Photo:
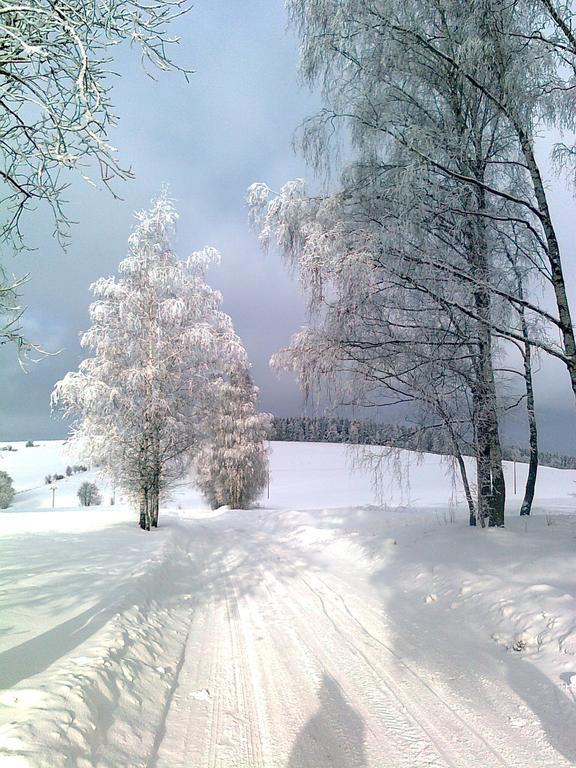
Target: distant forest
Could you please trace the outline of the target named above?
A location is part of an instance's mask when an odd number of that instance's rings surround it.
[[[452,449],[445,434],[440,430],[415,431],[411,429],[393,425],[361,420],[353,420],[342,417],[275,417],[272,421],[272,440],[281,441],[346,443],[351,444],[381,445],[444,455],[452,454]],[[540,452],[540,465],[566,469],[576,469],[576,457],[547,452]],[[527,448],[515,446],[504,446],[503,451],[505,459],[528,463],[529,459],[529,452]]]

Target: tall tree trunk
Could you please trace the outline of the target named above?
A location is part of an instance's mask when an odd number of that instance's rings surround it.
[[[491,331],[487,325],[479,329],[482,339],[479,345],[479,363],[480,383],[479,387],[480,399],[480,426],[482,434],[480,445],[483,465],[482,470],[484,474],[479,489],[483,490],[485,511],[483,518],[487,517],[489,526],[503,526],[505,518],[505,499],[506,493],[502,459],[502,450],[499,431],[496,390],[492,360],[491,339]]]
[[[490,514],[492,486],[491,477],[490,447],[483,398],[479,391],[479,386],[474,394],[475,405],[474,416],[477,487],[477,517],[481,527],[485,527]]]
[[[488,286],[491,282],[490,266],[486,233],[486,222],[479,217],[470,226],[470,254],[474,271],[478,278],[478,284],[474,293],[475,306],[479,317],[477,326],[478,340],[478,355],[477,374],[479,378],[478,392],[480,399],[479,407],[482,435],[482,464],[488,463],[488,471],[482,465],[483,481],[478,483],[479,491],[488,487],[488,473],[490,490],[486,498],[487,514],[489,526],[504,526],[506,489],[502,461],[502,450],[499,432],[496,389],[493,364],[492,311],[491,297]],[[473,171],[476,178],[484,182],[484,169],[482,141],[477,136],[476,145],[476,160]],[[475,190],[475,201],[477,213],[486,210],[485,193],[482,187],[478,186]],[[482,520],[487,516],[483,513]]]
[[[151,523],[152,527],[158,527],[159,507],[159,476],[156,472],[153,482],[152,502],[151,519]]]
[[[515,125],[526,164],[531,177],[547,247],[547,255],[550,267],[550,277],[555,296],[565,357],[565,362],[570,378],[573,392],[576,397],[576,341],[567,294],[559,244],[549,207],[546,192],[534,151],[533,140],[521,127],[516,120]]]
[[[502,450],[500,438],[495,404],[492,405],[491,422],[489,433],[490,439],[490,455],[492,482],[492,502],[490,511],[489,526],[504,527],[505,519],[505,506],[506,492],[505,479],[503,469],[503,463]]]
[[[531,360],[531,346],[527,341],[524,350],[524,379],[525,379],[527,410],[529,429],[529,446],[530,454],[529,458],[528,475],[520,515],[530,515],[534,496],[539,462],[538,437],[535,409]],[[528,335],[524,313],[521,313],[521,318],[523,334],[527,340]]]
[[[140,518],[139,520],[140,528],[144,530],[150,531],[150,524],[151,520],[150,515],[150,494],[148,489],[142,489],[140,497]]]
[[[458,463],[469,511],[469,526],[477,526],[477,521],[476,510],[469,482],[465,462],[459,448],[456,446],[454,449],[455,456]]]

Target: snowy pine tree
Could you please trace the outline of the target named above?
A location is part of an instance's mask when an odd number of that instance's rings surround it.
[[[164,192],[147,211],[137,214],[137,225],[129,240],[129,254],[119,267],[120,277],[98,280],[92,287],[97,300],[90,307],[92,326],[82,337],[82,345],[94,354],[81,363],[78,372],[70,373],[54,387],[53,404],[75,419],[70,449],[105,472],[120,489],[139,502],[141,528],[157,525],[160,496],[188,471],[194,449],[200,444],[205,414],[216,401],[222,377],[235,365],[245,364],[245,352],[233,329],[230,318],[221,311],[221,296],[205,283],[205,270],[219,256],[214,249],[205,249],[180,262],[170,246],[178,216],[172,202]]]
[[[271,416],[257,412],[258,390],[253,384],[247,368],[243,367],[232,373],[227,381],[220,385],[219,406],[211,417],[211,422],[207,429],[208,436],[197,458],[195,465],[196,483],[213,509],[225,505],[235,508],[245,508],[254,502],[266,485],[268,477],[268,454],[264,443],[271,429]]]

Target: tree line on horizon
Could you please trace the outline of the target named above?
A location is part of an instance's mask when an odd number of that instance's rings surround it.
[[[270,441],[317,442],[338,443],[352,445],[380,446],[441,455],[452,455],[452,447],[450,435],[439,430],[434,431],[366,420],[351,419],[346,417],[328,416],[311,417],[307,416],[298,416],[284,417],[272,416]],[[562,469],[576,469],[576,456],[547,451],[539,451],[539,465]],[[503,445],[503,457],[506,461],[530,462],[530,449],[523,446]],[[464,455],[474,456],[472,452]]]

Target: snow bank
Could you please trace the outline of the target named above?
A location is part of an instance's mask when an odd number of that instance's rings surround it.
[[[51,489],[43,483],[45,474],[63,473],[71,459],[63,453],[62,443],[52,442],[31,449],[15,443],[16,452],[0,452],[0,464],[13,478],[17,493],[14,506],[0,514],[0,764],[3,768],[107,765],[91,759],[105,742],[110,766],[145,765],[162,715],[163,702],[169,695],[183,644],[181,634],[188,617],[189,586],[178,577],[188,556],[176,523],[147,536],[137,528],[134,513],[124,505],[79,508],[76,493],[81,481],[96,480],[107,496],[110,492],[92,473],[81,473],[57,482],[56,509],[52,509]]]

